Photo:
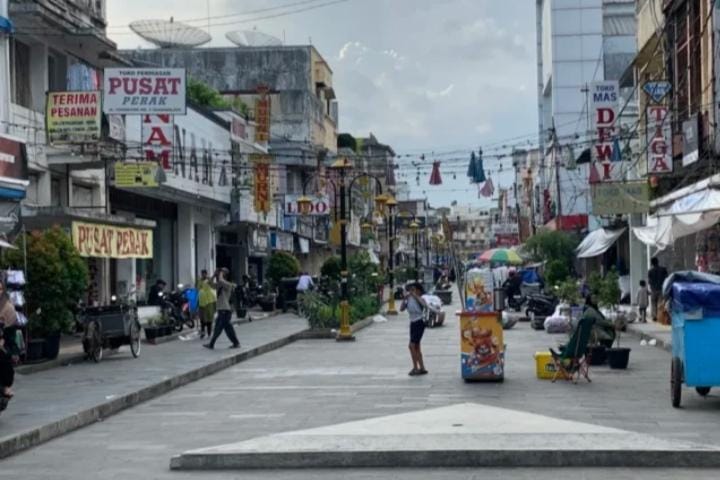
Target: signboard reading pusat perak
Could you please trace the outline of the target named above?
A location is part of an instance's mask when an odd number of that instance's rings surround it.
[[[186,115],[186,76],[185,69],[129,68],[110,68],[105,70],[104,85],[103,111],[108,114],[124,114],[128,115],[161,114]]]

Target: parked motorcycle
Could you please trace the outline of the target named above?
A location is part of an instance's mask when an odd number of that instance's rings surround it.
[[[526,297],[522,295],[516,295],[512,296],[507,296],[507,303],[508,307],[516,312],[521,312],[523,308],[527,301]]]
[[[195,319],[190,307],[190,303],[185,294],[185,290],[183,285],[179,283],[178,288],[168,293],[162,292],[160,293],[162,305],[161,309],[164,320],[173,327],[174,330],[178,332],[182,331],[184,326],[186,326],[191,329],[195,327]]]
[[[531,320],[533,329],[543,329],[543,321],[545,317],[552,316],[559,302],[559,298],[553,295],[541,294],[529,295],[527,303],[526,314]]]

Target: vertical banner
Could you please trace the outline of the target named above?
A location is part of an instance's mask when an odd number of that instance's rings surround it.
[[[270,97],[267,89],[259,89],[259,97],[255,103],[255,119],[256,123],[255,138],[255,142],[259,144],[268,144],[270,137]]]
[[[613,149],[613,141],[619,133],[617,122],[619,95],[619,85],[618,81],[593,82],[590,89],[591,101],[591,110],[595,139],[592,148],[592,161],[600,164],[601,177],[602,181],[611,180]]]
[[[144,115],[141,126],[142,130],[142,144],[144,161],[155,162],[161,165],[164,170],[169,171],[172,167],[173,139],[173,116],[164,114],[152,114],[148,115]]]
[[[254,180],[254,211],[266,214],[270,212],[272,201],[270,191],[270,183],[269,179],[270,175],[269,169],[270,165],[270,155],[251,155],[250,159],[253,166]]]
[[[654,174],[671,173],[673,169],[672,126],[672,119],[671,114],[667,106],[659,105],[647,107],[646,119],[647,117],[646,139],[648,147],[647,150],[647,166],[648,174]]]

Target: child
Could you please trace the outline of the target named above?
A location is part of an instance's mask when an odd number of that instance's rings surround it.
[[[640,287],[637,293],[637,303],[639,308],[640,320],[641,323],[646,323],[647,310],[649,303],[649,292],[645,280],[641,280],[639,283]]]

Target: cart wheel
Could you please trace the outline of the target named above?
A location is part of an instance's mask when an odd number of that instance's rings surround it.
[[[696,387],[696,392],[700,395],[704,397],[708,395],[710,393],[711,387]]]
[[[671,372],[671,398],[673,407],[678,408],[680,407],[683,376],[683,368],[682,361],[678,357],[674,357],[672,361]]]
[[[130,339],[130,346],[131,352],[134,358],[139,357],[141,349],[141,328],[139,323],[136,318],[131,322],[129,335]]]
[[[101,330],[99,322],[97,320],[93,320],[88,325],[88,332],[87,334],[89,351],[88,353],[95,363],[101,362],[103,355],[103,344]]]

